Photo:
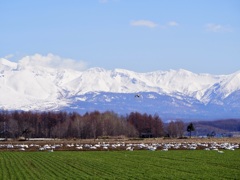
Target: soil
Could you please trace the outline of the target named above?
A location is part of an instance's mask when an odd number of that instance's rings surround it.
[[[46,139],[36,140],[38,139],[32,140],[27,140],[23,141],[15,140],[11,139],[6,141],[0,141],[0,145],[3,144],[23,144],[27,145],[34,144],[42,145],[47,144],[65,144],[63,145],[70,144],[90,144],[107,143],[111,144],[118,143],[135,144],[143,143],[147,144],[168,143],[215,143],[213,142],[220,143],[233,143],[240,144],[240,137],[222,138],[197,138],[194,137],[190,138],[185,138],[181,139],[173,138],[117,138],[97,139],[49,139],[51,140]]]

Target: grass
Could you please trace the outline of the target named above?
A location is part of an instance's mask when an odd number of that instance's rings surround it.
[[[240,151],[226,151],[222,154],[215,151],[209,151],[197,150],[193,151],[187,150],[173,150],[168,152],[156,151],[135,151],[131,152],[127,151],[76,152],[67,151],[49,152],[0,152],[0,179],[6,180],[11,179],[79,179],[240,179]]]

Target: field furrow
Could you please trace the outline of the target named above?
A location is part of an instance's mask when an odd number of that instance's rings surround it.
[[[238,179],[240,176],[240,161],[239,150],[233,151],[226,151],[222,154],[215,151],[202,151],[198,150],[194,151],[183,151],[179,150],[166,152],[158,151],[135,151],[131,152],[127,151],[93,152],[61,151],[51,152],[1,152],[0,157],[0,163],[1,179],[5,180],[12,179],[85,179]]]

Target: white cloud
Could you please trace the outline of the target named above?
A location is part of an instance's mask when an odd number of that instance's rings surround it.
[[[171,21],[167,23],[167,25],[172,27],[180,25],[175,21]]]
[[[129,24],[132,26],[142,26],[152,28],[154,28],[158,26],[158,24],[152,21],[146,20],[135,20],[137,21],[133,21]]]
[[[169,27],[173,27],[180,26],[178,25],[180,24],[175,21],[170,21],[164,25],[160,25],[152,21],[146,20],[138,20],[130,22],[130,25],[133,26],[143,26],[151,28],[160,27],[161,29],[165,29]]]
[[[10,59],[15,56],[13,54],[9,54],[3,57],[6,59]]]
[[[230,28],[226,26],[224,26],[219,24],[209,23],[205,25],[205,27],[206,31],[213,32],[231,32],[232,31],[231,28]]]
[[[81,70],[86,69],[86,63],[82,61],[79,61],[68,58],[64,58],[50,53],[45,56],[41,55],[42,54],[37,54],[30,56],[26,56],[19,60],[19,65],[24,67],[29,66],[40,66],[54,68],[64,68],[68,69]]]

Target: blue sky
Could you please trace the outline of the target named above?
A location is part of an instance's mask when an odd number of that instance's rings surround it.
[[[101,67],[107,69],[121,68],[131,70],[138,72],[147,72],[159,70],[179,69],[181,68],[197,73],[228,74],[240,70],[240,0],[67,0],[13,0],[9,1],[5,0],[0,0],[0,57],[8,58],[9,60],[16,61],[27,55],[31,56],[37,53],[46,56],[50,53],[59,57],[68,58],[76,62],[84,63],[84,68],[97,67]]]

